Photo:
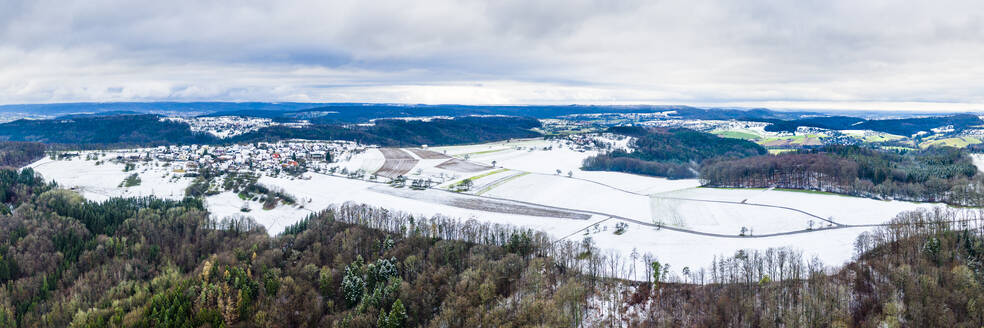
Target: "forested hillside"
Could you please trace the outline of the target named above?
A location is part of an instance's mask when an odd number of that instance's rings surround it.
[[[766,126],[765,131],[784,131],[791,132],[802,126],[838,130],[870,130],[905,136],[910,136],[921,131],[930,131],[935,128],[950,126],[956,131],[961,131],[970,127],[982,125],[984,121],[976,115],[968,114],[956,114],[958,115],[921,117],[897,119],[878,119],[868,120],[854,117],[842,116],[822,116],[791,120],[760,120],[773,124]]]
[[[0,185],[12,195],[19,190],[22,195],[5,199],[15,205],[28,195],[30,200],[0,222],[0,326],[171,327],[318,327],[322,326],[383,327],[508,325],[574,326],[583,316],[589,287],[572,271],[564,273],[545,255],[549,244],[544,236],[528,231],[471,222],[467,224],[444,218],[415,218],[379,209],[355,206],[324,211],[288,229],[287,235],[272,238],[248,219],[210,221],[200,200],[166,201],[152,198],[114,199],[99,203],[84,200],[72,191],[53,190],[30,170],[0,170]]]
[[[729,159],[766,154],[767,152],[763,147],[746,140],[719,137],[712,134],[681,128],[611,127],[608,132],[634,137],[629,145],[631,151],[619,149],[585,159],[583,165],[584,170],[594,170],[615,171],[673,178],[691,178],[696,176],[701,162],[713,158],[725,158]]]
[[[191,133],[187,124],[164,120],[156,115],[114,115],[112,116],[90,116],[71,119],[41,120],[21,120],[0,124],[0,137],[7,140],[18,141],[26,141],[70,145],[144,145],[205,143],[216,142],[210,135]]]
[[[0,142],[0,167],[21,167],[40,159],[45,155],[46,147],[44,144],[31,142]]]
[[[449,145],[467,143],[476,143],[509,139],[536,137],[541,135],[531,129],[541,127],[537,119],[518,117],[462,117],[450,119],[435,119],[426,121],[380,120],[369,126],[316,124],[305,127],[272,126],[227,139],[220,139],[206,133],[193,133],[187,124],[162,119],[159,115],[117,115],[105,116],[93,115],[51,120],[22,120],[0,124],[0,139],[38,142],[73,147],[127,147],[181,144],[217,144],[243,142],[270,141],[295,138],[318,140],[347,140],[386,146]]]
[[[337,125],[314,125],[304,128],[274,127],[266,128],[234,138],[232,141],[248,141],[288,139],[295,138],[329,140],[352,140],[364,143],[388,146],[445,145],[479,143],[517,138],[528,138],[541,136],[541,134],[532,130],[541,126],[540,122],[534,118],[493,116],[491,117],[462,117],[450,119],[414,120],[377,120],[370,126],[345,127]]]
[[[702,167],[700,177],[703,185],[719,187],[773,187],[824,191],[869,197],[877,197],[918,201],[942,202],[965,205],[984,205],[984,195],[979,190],[984,183],[970,157],[960,149],[945,147],[935,147],[922,150],[910,151],[879,150],[857,146],[826,146],[820,149],[805,150],[777,155],[766,155],[733,160],[710,161]]]
[[[69,191],[57,190],[40,195],[36,202],[24,205],[0,224],[3,255],[0,326],[171,327],[392,327],[443,326],[458,327],[519,325],[574,326],[584,314],[589,287],[574,275],[561,272],[543,253],[544,238],[526,231],[502,229],[477,224],[466,226],[446,220],[416,220],[373,208],[351,207],[325,211],[292,228],[287,235],[273,239],[249,220],[210,221],[198,202],[191,199],[179,202],[148,199],[117,199],[101,203],[87,202]],[[407,234],[394,234],[351,223],[404,228]],[[489,244],[443,240],[452,236],[484,241]]]
[[[623,325],[636,327],[725,326],[798,327],[872,327],[889,325],[977,327],[984,324],[979,305],[984,303],[982,213],[977,210],[938,210],[904,214],[891,225],[857,239],[858,260],[835,272],[824,271],[824,264],[787,248],[724,255],[706,268],[685,268],[683,277],[669,272],[669,266],[646,254],[646,272],[626,272],[627,258],[607,256],[589,242],[553,244],[543,235],[526,230],[443,218],[423,218],[357,205],[325,210],[287,229],[283,236],[271,237],[249,219],[210,220],[199,199],[168,201],[149,198],[113,199],[100,203],[87,201],[71,191],[52,189],[30,171],[5,170],[0,176],[4,190],[21,196],[5,199],[18,209],[0,220],[0,327],[323,327],[452,327],[501,326],[594,327]],[[648,282],[621,281],[621,277],[646,277]]]

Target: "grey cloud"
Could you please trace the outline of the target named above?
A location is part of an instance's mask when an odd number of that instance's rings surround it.
[[[977,1],[730,1],[718,0],[591,1],[585,0],[545,1],[312,1],[110,1],[0,0],[0,103],[94,100],[265,100],[459,102],[559,103],[582,102],[716,103],[825,102],[931,102],[984,104],[984,70],[977,63],[984,55],[984,5]]]

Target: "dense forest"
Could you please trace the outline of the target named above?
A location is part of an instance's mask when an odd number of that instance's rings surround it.
[[[537,119],[518,117],[462,117],[450,119],[435,119],[427,121],[379,120],[368,126],[316,124],[300,128],[274,126],[227,139],[220,139],[208,134],[192,132],[187,124],[163,119],[157,115],[139,115],[113,115],[109,116],[89,115],[53,120],[21,120],[0,124],[0,139],[39,142],[79,148],[94,147],[117,147],[150,146],[176,144],[219,144],[243,142],[268,141],[296,138],[316,140],[348,140],[385,146],[445,145],[494,141],[516,138],[536,137],[541,135],[531,129],[541,127]]]
[[[40,159],[45,155],[46,148],[45,144],[32,142],[14,142],[0,141],[0,167],[14,167],[18,168],[24,166]]]
[[[979,206],[984,204],[984,196],[978,187],[984,184],[970,157],[959,149],[947,147],[934,147],[921,150],[901,151],[873,149],[859,146],[839,146],[831,145],[819,149],[805,150],[774,155],[758,156],[726,161],[712,160],[702,166],[700,176],[703,185],[721,187],[772,187],[815,190],[862,196],[918,201],[943,202],[954,204]]]
[[[0,138],[13,141],[29,141],[53,144],[74,145],[132,145],[187,144],[216,142],[210,135],[192,133],[186,124],[161,119],[156,115],[114,115],[112,116],[88,116],[71,119],[41,120],[21,120],[0,124]]]
[[[891,224],[861,236],[856,243],[857,260],[831,273],[817,259],[805,259],[794,249],[743,251],[717,259],[706,268],[684,268],[682,277],[651,255],[625,257],[597,249],[590,241],[554,243],[540,233],[511,227],[440,217],[418,217],[354,204],[320,211],[273,238],[248,218],[210,219],[200,200],[189,198],[179,201],[144,198],[111,199],[104,202],[91,202],[70,191],[53,188],[30,170],[0,170],[0,184],[7,193],[20,195],[4,201],[17,208],[0,219],[0,327],[456,327],[585,326],[682,327],[830,327],[933,326],[978,327],[984,323],[981,307],[984,302],[984,217],[979,210],[940,209],[902,214]],[[632,272],[640,260],[645,272]]]
[[[649,128],[634,126],[611,127],[606,132],[634,137],[629,145],[631,151],[619,149],[585,159],[583,165],[584,170],[594,170],[615,171],[673,178],[689,178],[696,177],[700,163],[711,158],[725,158],[729,159],[766,154],[768,152],[764,148],[750,141],[730,138],[723,138],[710,134],[682,128]]]
[[[299,138],[304,139],[317,139],[352,140],[364,143],[388,146],[444,145],[479,143],[517,138],[528,138],[541,136],[541,134],[532,130],[541,126],[539,121],[532,118],[495,116],[487,117],[472,116],[449,119],[413,120],[399,120],[393,119],[377,120],[370,126],[343,127],[335,125],[315,125],[305,128],[274,127],[266,128],[234,138],[234,141],[251,141]]]
[[[869,120],[845,116],[823,116],[804,118],[793,120],[772,120],[766,119],[761,121],[772,123],[764,129],[768,131],[784,131],[791,132],[802,126],[838,130],[870,130],[905,136],[910,136],[921,131],[928,131],[932,129],[951,125],[955,131],[961,131],[968,128],[984,124],[984,120],[973,114],[958,114],[947,116],[936,116],[896,119],[875,119]]]

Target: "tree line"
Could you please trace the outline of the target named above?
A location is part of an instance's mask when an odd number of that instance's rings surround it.
[[[674,178],[696,178],[701,162],[712,158],[731,159],[765,154],[768,152],[764,148],[750,141],[731,138],[722,138],[711,134],[683,128],[650,128],[635,126],[610,127],[607,132],[634,137],[629,144],[631,150],[619,149],[587,158],[583,161],[582,168],[586,170],[596,170],[613,171]]]
[[[923,327],[978,327],[984,324],[984,266],[984,217],[980,209],[968,210],[938,208],[902,213],[888,225],[861,235],[855,243],[856,254],[853,261],[833,271],[826,269],[819,259],[805,259],[800,251],[785,249],[758,251],[741,251],[731,256],[718,258],[707,273],[702,272],[699,277],[710,276],[712,282],[703,284],[681,283],[662,284],[656,289],[652,283],[623,291],[625,312],[638,314],[623,321],[624,326],[637,327]]]
[[[0,167],[13,167],[18,168],[36,161],[44,157],[46,149],[45,145],[41,143],[31,142],[2,141],[0,144]]]
[[[959,149],[947,147],[934,147],[920,150],[906,151],[881,150],[857,146],[844,146],[830,145],[819,149],[805,150],[774,155],[759,156],[730,160],[714,160],[705,162],[700,171],[700,177],[702,185],[720,187],[774,187],[825,191],[860,196],[916,201],[943,202],[953,204],[978,206],[984,204],[984,198],[978,186],[984,186],[984,181],[969,156]]]
[[[755,120],[772,123],[765,127],[765,131],[777,131],[794,132],[800,127],[813,127],[834,130],[871,130],[909,137],[921,131],[930,131],[935,128],[947,126],[952,126],[956,133],[984,123],[977,115],[969,114],[955,114],[957,115],[917,117],[894,119],[867,119],[845,116],[822,116],[802,118],[791,120],[767,119]]]

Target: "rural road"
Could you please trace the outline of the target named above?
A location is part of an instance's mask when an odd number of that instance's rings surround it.
[[[841,226],[844,225],[828,219],[799,209],[779,205],[775,205],[734,201],[714,200],[660,196],[656,194],[644,194],[620,188],[597,181],[574,177],[570,177],[570,179],[576,179],[582,181],[588,182],[610,188],[619,191],[636,195],[658,198],[662,199],[677,200],[701,202],[717,203],[754,206],[775,208],[793,211],[801,213],[805,215],[810,216],[837,226]],[[530,174],[535,174],[549,176],[554,176],[550,174],[534,173]]]

